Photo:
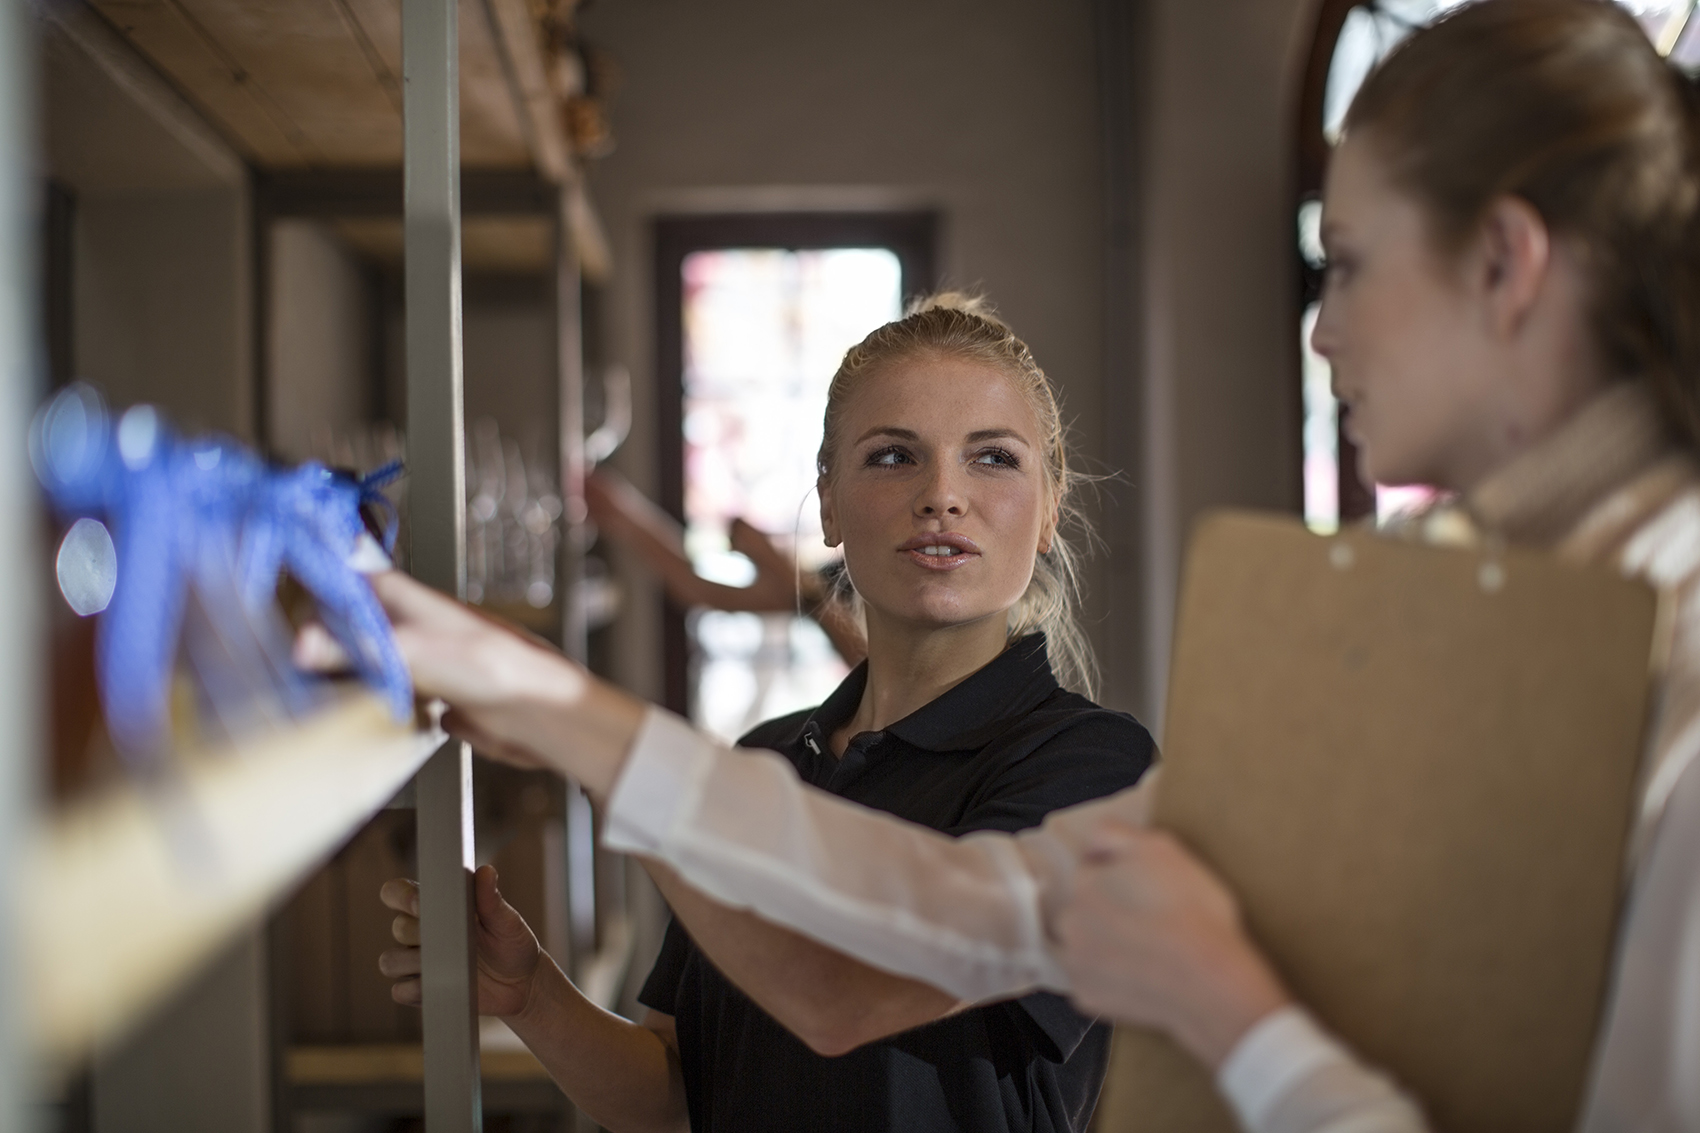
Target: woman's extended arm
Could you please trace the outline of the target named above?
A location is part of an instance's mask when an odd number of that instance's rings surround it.
[[[609,847],[663,861],[691,886],[724,905],[749,910],[888,971],[918,978],[968,1002],[1018,995],[1037,988],[1067,990],[1067,980],[1046,945],[1040,903],[1047,882],[1068,870],[1069,850],[1059,839],[1090,825],[1097,810],[1139,807],[1133,792],[1056,813],[1041,829],[1018,836],[985,832],[956,839],[802,785],[790,763],[770,754],[731,749],[710,740],[670,714],[652,708],[645,716],[605,810],[604,841]]]
[[[833,1058],[865,1044],[938,1020],[970,1005],[927,983],[883,971],[748,911],[731,907],[705,897],[662,863],[645,862],[675,915],[715,966],[766,1012],[818,1054]]]
[[[454,707],[446,723],[486,751],[575,776],[605,805],[605,841],[612,847],[663,861],[694,889],[735,910],[747,909],[888,972],[914,977],[969,1002],[1012,996],[1038,987],[1069,991],[1071,975],[1047,934],[1076,888],[1076,869],[1106,818],[1143,826],[1149,785],[1052,814],[1041,828],[1014,836],[986,832],[955,839],[803,786],[789,763],[771,754],[734,751],[702,736],[680,720],[597,681],[561,658],[399,575],[374,579],[422,694],[444,696]],[[1231,999],[1226,1041],[1219,1021],[1203,1029],[1219,1038],[1199,1055],[1222,1070],[1222,1084],[1252,1133],[1408,1133],[1423,1128],[1413,1106],[1291,1008],[1274,1010],[1286,996],[1258,990],[1268,968],[1240,933],[1241,990],[1251,989],[1248,1002]],[[1097,975],[1120,984],[1119,996],[1149,985],[1160,975],[1110,961]],[[1198,1022],[1141,1019],[1163,1025],[1185,1041]],[[1099,846],[1096,877],[1113,878],[1113,854]]]
[[[995,833],[952,838],[801,786],[789,764],[777,757],[734,752],[701,736],[683,722],[593,678],[558,654],[395,572],[372,577],[420,693],[449,701],[444,725],[488,754],[574,776],[606,809],[605,837],[611,847],[663,860],[693,886],[724,904],[750,910],[889,971],[916,977],[968,1002],[1010,996],[1040,987],[1066,990],[1066,981],[1046,947],[1038,903],[1045,878],[1069,856],[1046,848],[1073,827],[1064,817],[1018,839]],[[303,635],[297,653],[306,664],[331,668],[337,659],[315,654],[329,643],[325,635]]]

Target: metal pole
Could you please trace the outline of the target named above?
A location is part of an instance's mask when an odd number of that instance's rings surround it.
[[[558,587],[562,613],[561,629],[563,653],[581,663],[587,661],[588,643],[581,588],[585,547],[583,487],[584,477],[584,381],[582,279],[577,252],[564,215],[567,195],[578,190],[570,185],[561,187],[562,205],[555,216],[557,259],[555,281],[560,478],[563,506],[563,534]]]
[[[454,0],[403,0],[405,263],[408,407],[407,416],[411,569],[419,579],[457,597],[464,597],[464,463],[462,393],[457,4]],[[482,1127],[475,987],[475,943],[470,869],[473,865],[470,750],[453,740],[434,755],[417,778],[416,796],[421,908],[425,1117],[429,1133],[475,1133]]]
[[[577,187],[564,184],[556,224],[557,257],[555,283],[559,417],[559,448],[563,509],[563,538],[559,561],[562,650],[569,658],[586,663],[588,647],[582,590],[584,543],[583,505],[584,451],[582,299],[580,266],[567,219],[568,197]],[[568,918],[572,974],[580,976],[596,951],[596,849],[590,800],[575,780],[567,783],[566,832]]]
[[[33,301],[35,256],[28,220],[33,167],[33,47],[24,0],[0,1],[0,593],[7,597],[0,605],[0,717],[8,729],[8,742],[0,752],[0,1129],[28,1129],[26,1020],[20,1017],[24,974],[18,950],[19,886],[24,831],[30,820],[34,761],[38,755],[36,674],[41,660],[34,565],[35,531],[25,435],[34,391],[36,307]]]

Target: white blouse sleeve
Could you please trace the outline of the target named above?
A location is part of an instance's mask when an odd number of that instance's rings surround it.
[[[1067,890],[1057,882],[1073,860],[1063,843],[1086,810],[1114,809],[1130,792],[1053,814],[1042,828],[1013,837],[997,832],[952,838],[803,785],[790,764],[775,754],[731,749],[703,736],[673,715],[651,708],[610,796],[603,835],[607,847],[662,859],[694,887],[726,904],[749,910],[883,969],[924,980],[970,1002],[1012,996],[1039,988],[1067,991],[1068,981],[1046,946],[1041,909],[1045,893]]]
[[[1217,1085],[1237,1115],[1246,1133],[1425,1133],[1429,1129],[1418,1107],[1384,1075],[1365,1066],[1300,1008],[1291,1006],[1266,1017],[1243,1036],[1218,1071]]]

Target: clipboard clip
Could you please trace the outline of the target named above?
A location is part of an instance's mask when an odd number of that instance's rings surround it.
[[[1483,592],[1490,595],[1500,593],[1508,583],[1508,576],[1504,562],[1505,541],[1496,533],[1484,533],[1481,537],[1480,546],[1482,553],[1482,559],[1477,568],[1477,582]]]

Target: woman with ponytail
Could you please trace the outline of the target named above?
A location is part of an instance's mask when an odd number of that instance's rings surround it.
[[[1631,15],[1607,0],[1478,0],[1409,37],[1365,83],[1352,108],[1327,181],[1322,235],[1330,263],[1313,345],[1329,360],[1368,481],[1434,485],[1482,535],[1618,568],[1668,591],[1675,603],[1673,651],[1658,692],[1631,855],[1633,879],[1580,1127],[1587,1132],[1700,1130],[1700,463],[1700,138],[1694,89],[1658,56]],[[1217,1083],[1250,1133],[1404,1133],[1425,1128],[1421,1105],[1330,1037],[1294,998],[1242,927],[1231,891],[1172,837],[1143,828],[1144,789],[1050,816],[1039,832],[948,840],[809,791],[780,760],[727,754],[682,725],[562,667],[530,697],[495,697],[452,651],[464,613],[397,578],[379,579],[420,686],[448,697],[473,725],[498,735],[516,754],[578,775],[608,799],[609,843],[662,860],[703,891],[975,1002],[1043,987],[1069,990],[1080,1008],[1165,1030],[1217,1073]],[[519,644],[492,650],[492,661],[518,666]]]
[[[860,621],[867,657],[822,705],[756,726],[740,744],[782,753],[791,773],[831,794],[955,837],[1036,827],[1050,811],[1120,791],[1138,780],[1154,754],[1150,736],[1130,717],[1091,703],[1092,663],[1076,619],[1076,557],[1068,539],[1080,526],[1059,404],[1028,348],[977,298],[949,293],[926,300],[849,351],[831,384],[817,467],[825,539],[844,550],[846,601]],[[486,868],[478,874],[480,1013],[504,1016],[578,1106],[610,1130],[735,1131],[1079,1131],[1085,1133],[1107,1065],[1109,1028],[1045,991],[987,1007],[862,965],[805,938],[703,898],[658,867],[655,876],[676,915],[638,1000],[650,1010],[640,1026],[591,1006],[543,953]],[[509,654],[517,638],[466,621],[453,665],[478,674],[488,697],[520,712],[487,715],[457,694],[448,726],[469,725],[482,752],[528,748],[508,726],[584,682],[558,658]],[[385,886],[400,946],[382,959],[400,1001],[418,1003],[417,888],[401,880]],[[756,797],[741,801],[741,822],[760,827],[771,817]],[[558,718],[560,741],[592,723]],[[413,662],[428,686],[429,663]]]

